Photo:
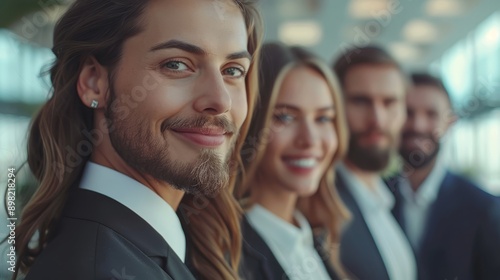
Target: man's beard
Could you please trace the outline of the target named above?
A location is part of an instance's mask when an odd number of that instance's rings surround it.
[[[387,167],[390,161],[391,155],[396,148],[397,142],[396,137],[392,136],[387,132],[383,132],[383,135],[387,137],[390,141],[388,147],[384,148],[374,147],[376,146],[368,147],[362,147],[359,143],[359,139],[373,132],[369,131],[367,132],[355,133],[351,132],[347,157],[353,164],[362,170],[369,171],[381,171]]]
[[[141,173],[147,174],[158,180],[163,181],[175,188],[191,194],[213,196],[226,186],[230,176],[229,161],[233,153],[235,142],[238,132],[236,126],[225,118],[202,115],[191,118],[171,118],[164,121],[161,126],[161,131],[164,136],[167,129],[184,127],[197,128],[209,126],[214,126],[222,128],[233,135],[229,151],[225,157],[210,149],[200,149],[198,158],[191,162],[182,162],[178,160],[174,160],[169,152],[168,140],[154,139],[149,123],[141,122],[141,119],[131,113],[120,120],[109,106],[105,113],[110,129],[109,136],[113,147],[116,151],[127,164]],[[114,95],[112,91],[112,97],[109,104],[113,104]]]
[[[410,132],[404,132],[403,135],[403,143],[405,142],[405,138],[409,138],[410,137],[414,138],[418,138],[422,146],[427,146],[427,149],[431,151],[427,153],[422,149],[418,148],[412,149],[406,149],[403,144],[400,148],[400,154],[407,164],[416,169],[424,168],[434,161],[438,154],[440,149],[440,144],[438,140],[434,138],[431,134],[427,134]]]

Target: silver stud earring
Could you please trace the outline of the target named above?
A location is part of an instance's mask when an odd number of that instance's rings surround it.
[[[96,108],[98,107],[98,101],[96,100],[92,100],[91,105],[90,103],[90,107],[95,109]]]

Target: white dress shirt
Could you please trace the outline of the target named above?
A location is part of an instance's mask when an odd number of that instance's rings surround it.
[[[353,197],[359,207],[365,221],[379,251],[391,280],[414,280],[417,276],[417,271],[415,258],[410,244],[403,231],[395,219],[391,212],[395,202],[394,198],[380,177],[373,191],[360,180],[343,164],[339,164],[338,169]]]
[[[250,209],[246,215],[250,224],[263,239],[266,243],[287,275],[292,280],[303,280],[307,279],[322,280],[327,280],[331,279],[326,269],[320,256],[314,247],[313,234],[310,226],[307,220],[299,211],[295,211],[294,217],[300,227],[299,228],[281,219],[265,208],[257,204]]]
[[[152,190],[135,180],[121,173],[109,168],[89,161],[86,165],[80,184],[80,188],[96,192],[113,199],[120,203],[134,212],[154,228],[164,239],[177,255],[183,262],[185,258],[186,242],[185,236],[178,217],[172,207]]]
[[[428,215],[430,208],[436,199],[441,185],[446,175],[446,170],[443,166],[441,161],[438,159],[432,171],[419,187],[415,193],[407,180],[404,180],[400,188],[403,199],[403,211],[405,231],[413,247],[418,251],[423,234],[425,230]]]

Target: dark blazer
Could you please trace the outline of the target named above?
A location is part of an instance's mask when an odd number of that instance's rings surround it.
[[[283,269],[266,243],[250,224],[245,217],[242,220],[241,226],[243,237],[242,259],[240,266],[240,276],[245,280],[279,280],[290,279]],[[320,236],[316,236],[314,240],[314,245],[319,255],[323,259],[323,264],[332,280],[336,280],[339,279],[331,266],[328,254],[323,248],[323,240]]]
[[[98,193],[81,189],[75,189],[70,195],[57,229],[57,233],[49,242],[47,246],[37,258],[24,280],[52,280],[131,279],[163,280],[168,279],[194,279],[191,273],[162,237],[145,221],[128,208],[112,199]]]
[[[500,280],[500,199],[485,192],[468,180],[448,171],[439,189],[437,198],[431,207],[422,238],[422,243],[416,250],[419,273],[419,279],[424,280],[430,279],[487,280]],[[404,229],[404,221],[402,213],[402,198],[397,185],[393,183],[396,187],[390,189],[394,192],[397,202],[393,212]]]
[[[340,258],[347,271],[353,275],[357,279],[363,280],[367,279],[374,280],[390,280],[387,270],[379,251],[358,205],[348,188],[341,174],[337,171],[336,178],[336,186],[340,197],[351,213],[351,220],[345,227],[342,233],[340,247]]]

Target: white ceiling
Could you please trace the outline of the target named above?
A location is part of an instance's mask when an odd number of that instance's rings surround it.
[[[280,40],[280,30],[284,23],[308,22],[304,27],[291,25],[290,35],[302,42],[306,39],[319,41],[309,47],[323,58],[329,62],[344,49],[369,44],[380,44],[393,52],[394,56],[400,60],[405,68],[414,69],[425,69],[455,43],[464,37],[480,23],[493,13],[500,10],[500,0],[259,0],[260,9],[264,20],[266,41],[273,41]],[[450,2],[459,6],[463,11],[451,16],[430,16],[426,10],[426,6],[438,2]],[[51,47],[53,23],[36,29],[34,37],[27,39],[40,45]],[[405,36],[405,29],[409,28],[407,24],[415,20],[434,26],[435,30],[406,31],[421,41],[428,41],[423,43],[411,43],[408,51],[408,41]],[[360,19],[353,16],[354,11],[350,10],[357,2],[371,18]],[[11,30],[22,36],[26,34],[26,27],[21,21],[11,26]],[[64,6],[52,10],[51,18],[55,21],[65,11]],[[406,57],[394,52],[394,48],[403,49]],[[377,2],[381,2],[381,7],[377,9]],[[419,35],[415,32],[424,33]],[[447,9],[450,13],[454,11]]]
[[[366,11],[371,18],[362,19],[354,18],[349,10],[356,1],[363,1],[361,8],[376,4],[377,0],[259,0],[265,26],[265,41],[280,40],[280,29],[283,23],[307,21],[309,25],[319,24],[321,30],[316,30],[311,27],[306,27],[299,38],[314,40],[320,36],[320,41],[309,47],[329,62],[339,53],[348,46],[358,46],[370,43],[383,45],[393,52],[392,43],[400,43],[395,48],[405,48],[406,54],[393,53],[404,64],[405,68],[416,69],[426,68],[455,43],[464,37],[480,23],[494,12],[500,10],[500,0],[444,0],[460,6],[463,11],[454,15],[442,16],[429,15],[426,10],[426,6],[443,0],[404,0],[396,1],[382,0],[381,8],[370,8]],[[424,25],[431,25],[436,28],[433,32],[421,28],[422,35],[415,34],[419,31],[406,31],[417,37],[412,40],[425,39],[429,42],[419,43],[411,43],[413,54],[408,52],[407,48],[408,42],[404,33],[408,23],[414,20],[424,21]],[[299,27],[291,27],[296,31],[294,35],[300,34]],[[453,13],[452,8],[444,10]]]

